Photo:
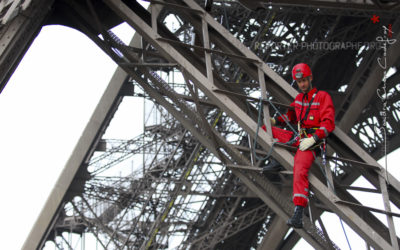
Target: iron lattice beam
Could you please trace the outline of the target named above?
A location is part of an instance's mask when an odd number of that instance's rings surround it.
[[[154,2],[150,13],[134,2],[107,1],[90,4],[74,1],[58,1],[53,13],[64,13],[61,19],[49,19],[77,28],[86,34],[127,72],[117,71],[60,178],[58,187],[54,190],[24,247],[41,246],[48,239],[60,238],[69,245],[65,238],[54,232],[63,231],[68,217],[65,212],[73,213],[82,219],[76,225],[76,233],[91,232],[104,247],[166,247],[170,237],[184,236],[186,245],[194,248],[211,242],[219,247],[231,247],[240,235],[252,230],[254,236],[243,242],[243,246],[257,246],[256,241],[265,237],[264,244],[270,243],[272,232],[277,236],[273,243],[286,248],[298,240],[297,233],[317,248],[336,247],[327,234],[316,229],[312,223],[306,223],[305,230],[298,230],[290,236],[291,242],[282,242],[287,230],[276,230],[291,212],[290,201],[278,197],[289,197],[285,183],[290,183],[290,176],[261,176],[257,170],[245,170],[237,167],[253,165],[249,151],[238,151],[240,145],[248,147],[255,134],[257,114],[254,103],[243,97],[264,88],[279,102],[288,104],[297,92],[285,81],[290,79],[289,69],[296,61],[305,60],[312,62],[314,72],[322,72],[334,63],[339,73],[335,79],[321,74],[317,82],[325,82],[332,95],[348,97],[345,102],[334,104],[346,114],[349,104],[354,104],[354,95],[360,87],[354,72],[364,78],[369,76],[371,69],[367,66],[360,69],[356,62],[369,63],[375,56],[372,49],[361,51],[328,51],[272,47],[270,43],[289,44],[304,42],[371,41],[381,32],[365,19],[380,6],[377,1],[362,5],[333,5],[328,1],[312,1],[322,9],[309,8],[290,1],[283,3],[258,1],[257,5],[265,9],[249,10],[236,3],[213,6],[211,16],[191,1]],[[157,102],[163,117],[167,117],[165,111],[173,115],[173,119],[166,119],[168,126],[157,132],[160,147],[147,145],[153,160],[143,166],[142,178],[100,179],[92,169],[111,170],[136,152],[147,152],[139,140],[135,141],[136,151],[111,150],[104,153],[104,161],[97,167],[88,167],[107,127],[123,98],[123,84],[133,84],[142,87],[143,95]],[[390,214],[388,216],[389,227],[382,224],[343,187],[336,184],[336,193],[329,189],[321,173],[315,170],[310,178],[316,195],[316,201],[320,208],[316,216],[327,210],[337,213],[370,244],[379,249],[397,245]],[[334,182],[350,184],[359,176],[367,178],[383,196],[385,203],[389,199],[399,207],[399,184],[391,175],[387,180],[389,191],[382,180],[386,175],[373,159],[339,129],[332,136],[332,153],[341,156],[339,167],[336,163],[333,174]],[[275,219],[255,222],[250,228],[239,227],[231,233],[237,237],[203,234],[208,230],[218,230],[220,225],[211,222],[220,221],[223,227],[234,226],[232,218],[245,214],[240,205],[249,198],[255,204],[266,203]],[[138,37],[127,47],[114,34],[105,31],[123,19],[145,38],[141,43]],[[185,78],[183,85],[171,87],[154,70],[174,68]],[[284,148],[276,148],[272,155],[289,171],[293,161],[292,153]],[[189,155],[200,141],[204,149],[188,175],[184,174],[185,162],[191,162]],[[163,23],[164,18],[172,14],[182,23],[178,30],[173,31]],[[390,10],[381,10],[384,22],[391,23],[396,17],[397,12],[395,4]],[[259,135],[259,146],[267,152],[271,146],[271,136],[263,133]],[[182,127],[177,125],[176,120],[188,131],[190,137],[181,137],[186,143],[177,143]],[[349,83],[349,93],[337,92],[343,83]],[[390,105],[396,110],[398,97],[393,93]],[[191,206],[200,199],[203,208],[196,210]],[[378,143],[372,143],[378,150],[382,145],[381,140],[371,137]],[[140,226],[135,230],[131,225],[132,220]],[[360,125],[356,125],[358,135],[363,133]],[[174,157],[167,158],[160,152],[166,152]],[[183,214],[190,215],[190,220],[183,220]],[[253,8],[249,2],[241,1],[245,6]],[[299,15],[299,11],[307,11],[307,16]],[[391,125],[398,115],[394,111]],[[199,197],[206,189],[209,195]],[[239,93],[243,96],[227,94],[231,92]],[[371,125],[358,122],[365,128]],[[264,117],[268,118],[269,114],[265,109]],[[361,147],[365,142],[356,141]],[[221,186],[212,186],[213,181]],[[199,214],[208,215],[200,219]],[[64,7],[70,11],[61,12]],[[182,183],[180,175],[186,178]],[[378,233],[373,236],[369,230]],[[350,32],[355,29],[361,32]]]

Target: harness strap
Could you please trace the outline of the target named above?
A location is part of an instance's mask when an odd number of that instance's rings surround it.
[[[299,119],[298,119],[300,124],[302,124],[305,119],[306,121],[310,110],[315,97],[316,97],[316,96],[318,92],[318,89],[313,95],[311,101],[310,99],[309,105],[306,110],[306,112],[303,118],[301,116],[303,111],[303,107],[304,99],[307,95],[308,94],[303,95],[302,105],[300,113]]]

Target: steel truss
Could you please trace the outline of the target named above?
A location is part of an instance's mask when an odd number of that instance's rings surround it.
[[[326,211],[335,213],[370,245],[377,249],[398,249],[398,239],[394,230],[393,217],[400,215],[390,212],[389,201],[399,208],[400,183],[375,162],[384,144],[381,136],[367,131],[368,127],[379,124],[378,98],[372,98],[373,89],[380,84],[383,72],[378,70],[372,61],[381,53],[370,47],[341,51],[314,50],[291,46],[295,44],[317,42],[371,42],[382,32],[379,27],[371,25],[368,15],[374,11],[369,3],[366,8],[333,6],[323,1],[312,1],[322,9],[311,8],[289,2],[282,3],[257,1],[259,9],[248,9],[250,1],[216,1],[209,14],[193,0],[153,1],[149,12],[133,1],[107,0],[102,3],[72,1],[67,4],[73,11],[66,14],[73,26],[85,33],[127,72],[117,71],[75,151],[60,178],[59,185],[52,194],[24,247],[28,249],[42,247],[47,240],[54,240],[58,248],[74,246],[66,238],[66,233],[84,235],[89,232],[101,246],[107,249],[163,249],[179,239],[181,249],[225,248],[230,249],[268,248],[291,248],[301,236],[317,249],[338,248],[326,231],[320,215]],[[327,90],[340,100],[334,104],[338,109],[337,119],[343,129],[337,128],[329,140],[328,166],[314,166],[310,178],[312,189],[312,213],[307,215],[304,228],[290,233],[284,223],[292,211],[290,188],[293,153],[291,148],[275,145],[270,134],[259,131],[256,150],[251,146],[257,132],[257,101],[250,97],[256,95],[287,105],[297,93],[289,84],[291,65],[302,60],[310,61],[315,72],[324,72],[316,79],[317,87]],[[143,135],[128,141],[114,141],[101,138],[123,98],[124,86],[133,86],[141,89],[142,95],[154,101],[161,118],[159,123],[149,125]],[[390,113],[388,135],[390,151],[398,147],[398,72],[388,79]],[[362,190],[381,194],[385,210],[366,207],[348,192],[358,188],[351,185],[361,175],[374,186],[373,190]],[[139,34],[128,47],[109,31],[116,17],[128,23]],[[286,170],[278,174],[264,175],[260,173],[254,153],[264,155],[273,147],[271,154]],[[144,154],[148,156],[139,169],[122,177],[116,177],[115,173],[135,154]],[[382,10],[386,15],[381,22],[392,23],[396,35],[398,30],[395,4],[391,10]],[[165,72],[178,72],[183,80],[179,85],[163,81],[161,69]],[[357,91],[365,89],[373,102],[359,105]],[[174,31],[163,21],[172,14],[182,25]],[[265,101],[263,112],[264,121],[268,128],[271,108]],[[387,226],[376,218],[372,211],[387,214]],[[388,65],[397,68],[399,55],[393,52]],[[327,70],[331,65],[335,66],[337,75],[329,76]],[[363,80],[376,84],[366,89]],[[388,49],[397,51],[398,42]],[[345,133],[352,131],[355,142]],[[94,151],[105,145],[105,152]],[[337,91],[347,84],[346,92]],[[104,19],[105,13],[112,15],[111,19]],[[298,15],[306,10],[309,15]]]

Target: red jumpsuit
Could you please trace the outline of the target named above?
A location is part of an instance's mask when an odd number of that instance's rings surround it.
[[[294,109],[277,118],[277,124],[284,124],[284,118],[292,123],[297,124],[300,120],[301,124],[301,128],[314,128],[313,133],[308,135],[309,137],[313,136],[316,141],[325,138],[334,130],[335,126],[334,122],[335,112],[331,97],[326,91],[317,91],[315,87],[306,94],[302,93],[297,95],[294,101],[291,105]],[[305,207],[308,202],[309,183],[308,178],[308,172],[314,160],[314,156],[311,150],[302,151],[298,149],[294,158],[293,179],[293,204]],[[284,143],[289,141],[294,134],[290,131],[284,130],[276,127],[272,127],[272,131],[273,137]],[[311,100],[312,102],[307,117],[305,116]],[[296,146],[300,145],[298,139],[292,146]],[[314,93],[315,95],[313,100],[312,100]]]

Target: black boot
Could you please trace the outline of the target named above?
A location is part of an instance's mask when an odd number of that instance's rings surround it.
[[[263,172],[276,172],[282,170],[283,168],[280,164],[279,162],[272,158],[271,157],[268,161],[268,165],[267,163],[264,167],[263,165]]]
[[[296,206],[294,212],[293,216],[287,221],[287,225],[296,228],[301,228],[303,227],[303,223],[302,220],[304,207],[300,206]]]

